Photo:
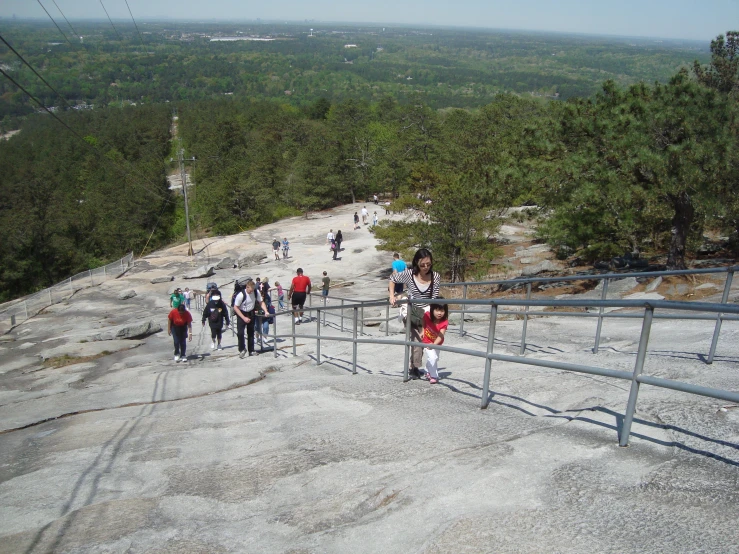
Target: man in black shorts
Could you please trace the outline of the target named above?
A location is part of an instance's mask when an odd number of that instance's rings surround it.
[[[297,276],[293,278],[288,295],[288,299],[291,300],[293,310],[293,314],[296,324],[300,324],[303,316],[303,307],[308,294],[310,294],[311,288],[311,282],[309,277],[303,275],[303,268],[297,268]]]

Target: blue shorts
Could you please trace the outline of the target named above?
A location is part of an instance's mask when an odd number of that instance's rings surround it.
[[[328,289],[322,289],[322,296],[326,297],[327,295],[328,297],[329,291]]]

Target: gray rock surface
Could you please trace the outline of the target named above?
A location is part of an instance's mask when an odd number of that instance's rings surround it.
[[[162,326],[159,322],[151,320],[147,320],[106,329],[91,336],[92,341],[106,341],[120,339],[134,339],[143,338],[158,332],[162,331]]]
[[[215,266],[211,265],[205,265],[207,266],[202,266],[184,275],[183,278],[190,280],[195,279],[206,278],[211,276],[215,274]]]
[[[215,265],[215,269],[217,270],[232,269],[235,263],[234,259],[230,257],[223,258]]]
[[[527,277],[533,276],[546,271],[556,271],[562,269],[562,264],[555,261],[549,260],[545,260],[535,265],[524,267],[522,270],[522,276]]]
[[[146,269],[123,276],[120,285],[140,293],[123,304],[102,287],[90,288],[13,328],[0,358],[0,552],[358,552],[490,552],[509,553],[736,552],[736,522],[739,517],[739,410],[725,402],[642,385],[629,449],[617,447],[630,382],[497,360],[492,363],[490,406],[479,409],[485,359],[448,352],[440,354],[440,384],[402,380],[404,346],[358,343],[356,375],[352,375],[353,344],[335,339],[352,336],[346,319],[342,331],[337,309],[327,319],[317,361],[316,321],[297,326],[296,357],[292,355],[292,337],[277,337],[277,350],[240,360],[231,331],[225,333],[222,351],[210,350],[210,332],[196,324],[187,364],[172,362],[172,339],[161,332],[136,341],[82,342],[97,334],[140,322],[143,314],[163,325],[169,310],[163,285],[149,285]],[[291,259],[266,262],[259,272],[288,286],[298,264],[316,281],[327,266],[333,278],[356,283],[328,300],[383,297],[389,259],[366,229],[345,232],[345,261],[330,264],[324,243],[328,215],[347,222],[361,204],[324,212],[322,219],[294,218],[208,244],[213,261],[235,251],[258,255],[275,234],[291,237]],[[714,327],[713,322],[654,320],[644,374],[739,391],[739,346],[727,321],[712,366],[703,363]],[[528,319],[526,357],[630,371],[634,366],[641,322],[624,319],[604,320],[599,354],[592,354],[595,320],[554,316]],[[444,345],[482,352],[487,346],[488,321],[472,319],[461,338],[452,326]],[[153,272],[192,270],[185,244],[145,258]],[[523,322],[500,318],[493,352],[518,354]],[[71,357],[69,365],[54,367],[39,361],[46,352]],[[385,339],[385,328],[365,327],[363,338]],[[405,328],[393,318],[389,340],[400,340]],[[290,312],[276,318],[280,334],[290,329]],[[236,271],[222,270],[224,283],[238,275]],[[204,290],[205,279],[190,286]]]
[[[174,280],[174,276],[166,276],[164,277],[157,277],[150,280],[150,283],[155,284],[161,283],[170,282]]]
[[[126,300],[134,297],[137,295],[136,291],[132,289],[128,289],[128,290],[121,291],[118,295],[118,299],[121,300]]]
[[[652,292],[657,289],[662,282],[663,281],[662,277],[658,277],[653,279],[652,280],[646,287],[646,292]]]

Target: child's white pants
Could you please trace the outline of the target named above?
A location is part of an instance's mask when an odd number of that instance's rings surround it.
[[[424,348],[427,356],[426,366],[426,370],[430,377],[434,378],[438,380],[438,364],[439,356],[440,352],[438,350],[429,348]]]

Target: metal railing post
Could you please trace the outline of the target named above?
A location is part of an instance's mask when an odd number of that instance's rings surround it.
[[[487,409],[489,402],[489,389],[491,366],[491,361],[490,357],[486,357],[485,370],[481,401],[481,409]],[[497,305],[493,304],[492,303],[491,308],[489,328],[488,336],[487,351],[488,356],[492,354],[493,350],[497,318]]]
[[[316,323],[317,331],[317,340],[316,338],[317,347],[316,351],[317,355],[317,361],[316,366],[321,364],[320,360],[321,352],[321,340],[320,336],[321,328],[321,312],[320,307],[317,312],[317,319]],[[324,314],[325,317],[325,311]]]
[[[461,316],[459,332],[460,337],[464,335],[464,327],[465,311],[466,305],[462,303],[461,312]],[[468,291],[466,283],[463,287],[463,299],[466,300],[467,298],[467,293]]]
[[[593,351],[594,355],[598,353],[601,334],[603,319],[604,307],[600,305],[595,341]],[[607,294],[609,282],[609,278],[605,278],[603,282],[603,287],[601,296],[601,300],[604,301],[607,299]]]
[[[411,348],[407,343],[405,349],[405,354],[403,376],[403,381],[406,382],[409,380],[409,361],[410,356]],[[409,299],[407,302],[406,322],[406,327],[405,340],[406,342],[410,341],[411,317],[411,311],[412,305]]]
[[[358,310],[355,304],[353,311],[353,339],[352,368],[352,372],[355,376],[357,373],[357,338]]]
[[[389,336],[389,310],[390,306],[389,301],[388,304],[386,306],[386,336]]]
[[[26,320],[29,318],[28,314],[28,310],[27,301],[24,301],[24,306],[25,318]]]
[[[715,353],[720,332],[722,324],[722,314],[718,313],[716,321],[715,328],[709,353],[706,363],[708,364],[712,364]],[[734,270],[732,266],[729,270],[727,274],[721,302],[723,304],[727,303],[733,279]]]
[[[277,321],[278,319],[276,315],[275,315],[273,319],[274,323],[273,325],[273,329],[274,339],[273,337],[274,345],[273,349],[274,353],[274,358],[278,358],[277,349],[277,337],[278,333],[277,328]]]
[[[361,301],[360,328],[360,332],[363,336],[364,334],[364,329],[363,331],[364,325],[364,301]]]
[[[52,299],[51,288],[48,289],[49,305],[52,305],[53,303]]]
[[[654,309],[651,305],[646,306],[636,361],[633,373],[630,392],[619,440],[619,446],[623,447],[628,446],[629,437],[637,402],[640,382],[636,379],[642,372],[647,351]]]
[[[292,326],[292,345],[293,355],[297,357],[296,342],[296,326],[295,317],[291,316]]]
[[[340,329],[343,334],[344,328],[344,300],[342,297],[341,301],[340,320]]]
[[[309,306],[310,307],[312,307],[312,298],[313,294],[312,292],[308,294]]]
[[[91,283],[91,286],[94,286],[94,282],[91,269],[90,271],[89,269],[88,271]]]
[[[527,330],[528,316],[529,306],[527,305],[524,310],[524,318],[523,322],[522,335],[520,349],[520,355],[525,355]],[[527,289],[526,300],[530,300],[531,296],[531,284],[530,281],[527,285]]]
[[[74,292],[73,289],[72,284],[72,280],[71,276],[68,280],[68,283],[70,292]]]

